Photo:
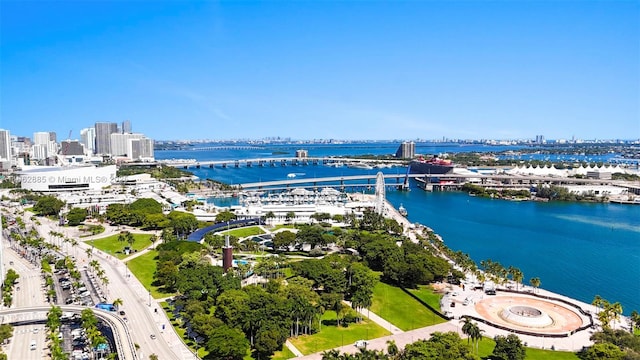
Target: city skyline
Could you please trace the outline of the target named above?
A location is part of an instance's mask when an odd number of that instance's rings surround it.
[[[1,20],[0,127],[14,135],[31,137],[37,131],[55,131],[63,141],[70,129],[77,140],[81,130],[99,122],[130,122],[137,131],[157,140],[198,139],[260,139],[276,135],[296,139],[530,139],[541,133],[548,139],[637,139],[640,135],[640,27],[636,21],[640,10],[638,2],[613,2],[531,3],[453,3],[437,2],[233,3],[229,2],[177,3],[170,2],[130,3],[2,2]]]

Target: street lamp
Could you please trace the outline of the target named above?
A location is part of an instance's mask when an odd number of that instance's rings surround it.
[[[148,289],[148,306],[151,307],[151,291],[152,290]]]

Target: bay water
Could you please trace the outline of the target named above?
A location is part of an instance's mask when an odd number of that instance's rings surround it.
[[[442,236],[448,247],[468,253],[477,263],[488,259],[519,268],[523,272],[525,284],[532,277],[540,277],[542,288],[590,303],[596,294],[612,302],[618,301],[623,305],[624,313],[628,314],[634,309],[640,311],[640,206],[615,204],[518,202],[472,197],[460,192],[424,192],[413,185],[409,192],[387,191],[387,198],[396,208],[402,205],[408,210],[408,220],[426,225]],[[201,179],[211,179],[231,184],[287,179],[294,173],[297,178],[375,174],[378,169],[335,168],[321,165],[309,166],[216,168],[189,169]],[[212,151],[200,150],[174,151],[156,151],[156,159],[172,159],[223,160],[268,157],[289,156],[259,149],[239,150],[230,149]],[[398,144],[386,146],[375,145],[363,146],[337,146],[323,145],[310,152],[310,156],[319,156],[393,153]],[[433,148],[450,152],[483,150],[482,146],[464,149],[460,146],[434,146]],[[386,173],[405,174],[406,166],[381,170]],[[292,151],[310,146],[290,147]]]

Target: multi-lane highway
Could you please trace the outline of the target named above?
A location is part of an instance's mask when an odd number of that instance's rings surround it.
[[[195,359],[195,356],[178,337],[172,329],[168,319],[160,308],[156,314],[157,304],[151,299],[148,292],[140,282],[134,277],[125,277],[126,267],[120,260],[96,250],[92,251],[90,259],[85,250],[92,248],[80,241],[76,252],[70,249],[75,257],[78,268],[88,264],[92,260],[97,260],[109,281],[106,293],[111,300],[118,298],[123,300],[123,308],[126,313],[126,323],[134,343],[139,346],[138,354],[139,358],[146,358],[151,354],[156,354],[161,359]],[[50,242],[54,241],[49,234],[53,231],[62,232],[56,222],[43,218],[39,218],[40,223],[37,227],[40,235]],[[111,232],[115,232],[115,228],[110,227],[109,232],[100,236],[106,236]],[[164,324],[165,330],[161,329]]]
[[[38,269],[6,246],[3,252],[5,266],[5,270],[12,269],[17,272],[20,276],[17,283],[14,288],[13,306],[18,307],[47,306],[47,304],[43,290],[44,282]],[[43,325],[34,324],[15,327],[14,331],[14,335],[7,347],[7,354],[9,359],[41,359],[46,358],[46,332]],[[36,348],[31,351],[30,346],[31,341],[36,341]]]
[[[127,337],[131,337],[131,348],[134,349],[134,343],[139,348],[123,358],[127,359],[146,358],[151,354],[155,354],[161,359],[196,359],[196,357],[180,339],[173,330],[169,321],[162,310],[150,297],[148,292],[135,277],[125,277],[126,267],[120,260],[96,250],[89,255],[85,251],[91,247],[80,241],[76,249],[68,247],[67,251],[76,258],[76,267],[81,268],[92,260],[97,260],[109,281],[105,292],[110,300],[117,298],[123,299],[122,309],[126,312],[125,318],[111,312],[119,321],[107,318],[106,321],[116,328],[114,332],[123,344],[128,342]],[[6,246],[4,254],[4,266],[14,268],[20,275],[14,296],[13,309],[44,305],[49,307],[44,296],[45,290],[40,271],[36,266],[23,259]],[[8,350],[9,359],[39,359],[44,357],[46,349],[45,339],[46,333],[42,324],[17,327]],[[40,217],[37,224],[31,221],[31,214],[27,213],[22,217],[27,227],[35,226],[39,233],[47,242],[55,243],[56,239],[51,237],[51,231],[63,232],[56,222]],[[115,233],[117,229],[106,226],[108,230],[103,236]],[[37,341],[36,350],[29,350],[32,339]],[[6,240],[2,246],[8,245]],[[123,345],[123,350],[129,346]],[[38,328],[37,333],[32,330]],[[122,330],[117,328],[123,326]]]

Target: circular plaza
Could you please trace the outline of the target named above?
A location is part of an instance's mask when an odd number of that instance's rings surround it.
[[[518,331],[541,334],[567,334],[583,326],[584,322],[582,318],[572,306],[524,295],[504,295],[485,297],[475,303],[475,311],[484,319],[494,324]]]

